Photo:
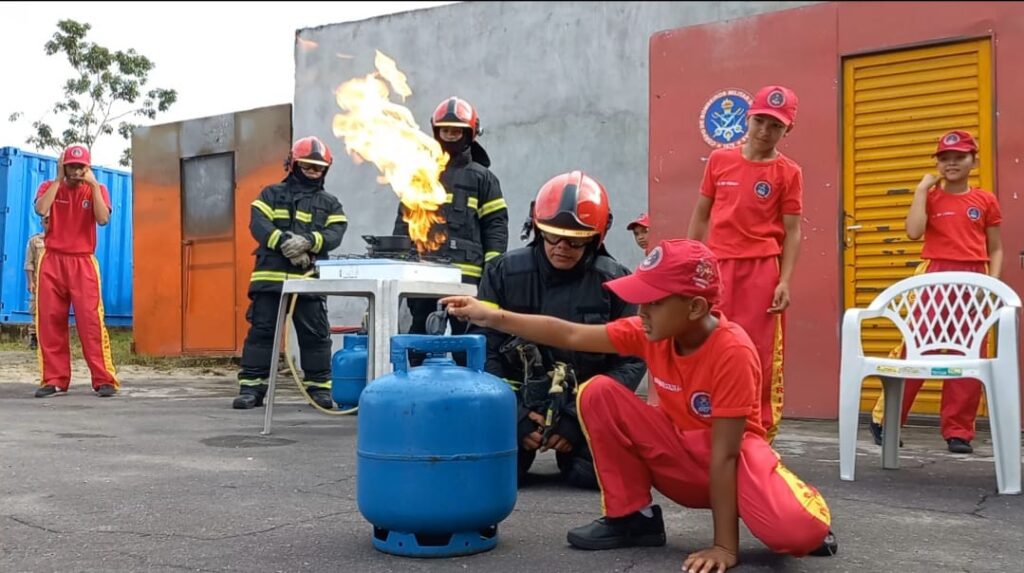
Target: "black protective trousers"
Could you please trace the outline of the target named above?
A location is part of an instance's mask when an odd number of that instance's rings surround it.
[[[324,384],[331,380],[331,342],[326,297],[304,295],[299,297],[294,310],[293,321],[300,350],[300,358],[305,382]],[[269,292],[250,293],[251,302],[246,316],[251,326],[244,344],[239,379],[258,380],[268,380],[273,351],[273,340],[281,294]]]

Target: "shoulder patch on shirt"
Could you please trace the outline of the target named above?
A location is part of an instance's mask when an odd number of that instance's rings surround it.
[[[975,206],[969,206],[966,213],[969,219],[973,221],[976,221],[980,219],[982,214],[981,209]]]

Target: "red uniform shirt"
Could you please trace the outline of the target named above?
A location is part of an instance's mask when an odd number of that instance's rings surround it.
[[[783,215],[799,215],[802,210],[803,181],[801,168],[792,160],[780,153],[775,159],[765,162],[754,162],[746,159],[739,148],[714,150],[708,159],[700,190],[701,194],[713,200],[707,244],[719,259],[754,258],[777,256],[782,253],[782,245],[785,235]]]
[[[71,187],[66,181],[62,181],[59,187],[49,213],[50,218],[48,231],[45,238],[45,246],[47,250],[68,254],[94,254],[96,245],[96,228],[97,222],[93,211],[92,200],[93,194],[92,189],[86,182]],[[113,211],[107,188],[100,183],[102,196],[108,208]],[[43,195],[53,181],[46,181],[37,189],[36,200]]]
[[[921,258],[928,259],[973,262],[986,262],[989,261],[986,228],[1000,225],[1002,220],[1001,211],[997,200],[994,195],[977,188],[971,188],[967,192],[959,194],[945,192],[937,186],[928,192],[926,203],[927,221]]]
[[[711,429],[712,417],[746,417],[746,431],[762,436],[766,434],[760,422],[761,369],[755,348],[746,332],[738,325],[715,313],[719,320],[718,326],[697,351],[687,356],[677,355],[672,338],[654,342],[648,341],[639,317],[623,318],[607,324],[606,330],[612,343],[620,354],[640,357],[646,362],[662,408],[681,430]]]

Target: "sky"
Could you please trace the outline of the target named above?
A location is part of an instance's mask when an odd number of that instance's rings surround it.
[[[53,151],[36,149],[24,142],[32,132],[31,122],[43,118],[54,119],[48,112],[63,96],[62,85],[73,72],[63,55],[46,56],[44,45],[55,34],[58,20],[68,18],[93,26],[86,39],[115,51],[133,48],[156,64],[144,89],[159,87],[178,90],[178,101],[153,121],[140,117],[135,120],[141,125],[165,123],[291,102],[294,94],[294,48],[296,30],[452,3],[446,2],[255,2],[229,4],[225,2],[140,2],[124,3],[100,2],[0,2],[0,53],[5,55],[0,74],[0,147],[9,146],[53,156]],[[99,140],[93,150],[93,165],[121,168],[116,165],[127,142],[115,134]],[[7,118],[16,111],[24,114],[18,122],[10,123]]]

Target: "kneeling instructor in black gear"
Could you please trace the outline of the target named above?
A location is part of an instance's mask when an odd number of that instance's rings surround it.
[[[247,313],[250,328],[245,340],[238,379],[239,394],[233,401],[233,409],[249,409],[262,405],[267,389],[271,363],[276,322],[284,280],[301,278],[312,271],[316,260],[328,258],[329,252],[341,244],[348,221],[338,199],[324,190],[324,179],[333,159],[329,148],[316,137],[305,137],[295,142],[286,162],[287,176],[282,182],[265,187],[252,204],[250,230],[258,245],[254,253],[256,257],[248,292],[251,303]],[[321,408],[332,409],[331,382],[331,343],[325,296],[301,295],[296,302],[293,319],[299,346],[305,387],[312,400]]]
[[[611,257],[602,243],[612,221],[607,192],[598,181],[578,170],[554,177],[541,187],[533,203],[523,239],[535,234],[529,245],[506,253],[488,262],[477,294],[480,301],[518,313],[547,315],[579,323],[600,324],[637,314],[637,307],[626,303],[602,286],[604,282],[630,274],[628,269]],[[575,388],[597,374],[606,374],[635,392],[647,370],[645,363],[634,357],[568,351],[541,346],[493,330],[472,326],[469,332],[487,336],[487,372],[507,380],[517,392],[519,404],[519,478],[521,483],[539,451],[554,450],[561,474],[568,483],[583,488],[598,489],[591,453],[576,416]]]

